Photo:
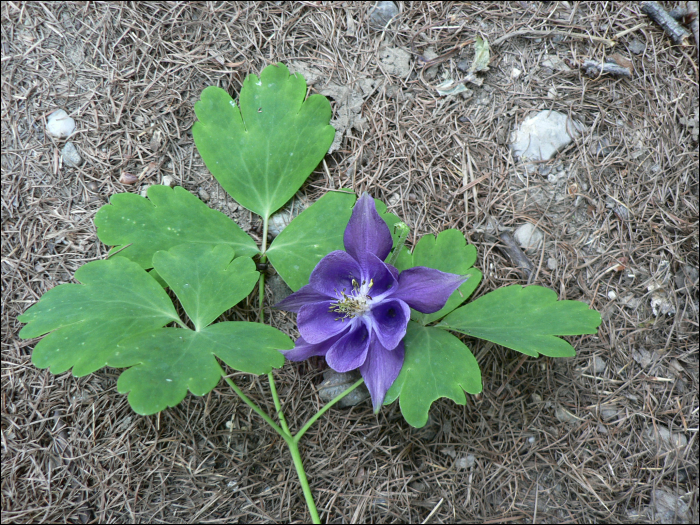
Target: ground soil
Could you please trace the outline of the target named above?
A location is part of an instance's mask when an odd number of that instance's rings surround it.
[[[311,92],[328,92],[341,133],[338,143],[299,193],[311,202],[330,189],[348,187],[383,200],[412,228],[411,244],[423,235],[457,227],[477,247],[484,278],[475,298],[504,285],[535,283],[554,289],[562,299],[584,300],[603,314],[598,335],[570,338],[578,354],[568,359],[529,358],[486,342],[464,338],[481,364],[484,391],[461,407],[446,399],[433,404],[429,425],[417,431],[404,421],[396,404],[374,415],[368,403],[328,412],[307,434],[300,449],[322,519],[329,522],[637,522],[698,520],[698,57],[693,38],[686,47],[677,46],[631,2],[403,2],[392,24],[384,29],[370,26],[371,3],[340,2],[198,3],[4,2],[2,9],[2,522],[307,522],[309,518],[286,446],[222,383],[207,397],[188,396],[181,404],[149,418],[136,415],[115,388],[119,370],[106,369],[82,378],[37,369],[30,361],[36,340],[20,340],[18,316],[55,285],[70,281],[77,268],[108,253],[95,236],[94,215],[116,192],[138,192],[167,176],[231,216],[259,240],[259,221],[228,198],[206,169],[192,141],[193,107],[204,87],[217,84],[235,97],[245,76],[279,60],[306,72]],[[585,133],[553,159],[528,172],[509,152],[509,133],[529,114],[546,108],[570,114],[585,125]],[[323,365],[289,363],[275,375],[290,425],[297,428],[318,407]],[[441,97],[434,88],[447,77],[464,78],[458,64],[473,57],[471,41],[479,33],[492,43],[490,69],[462,95]],[[544,244],[526,254],[535,269],[529,277],[510,259],[498,235],[527,222],[544,232]],[[78,122],[72,140],[85,162],[77,169],[62,164],[63,142],[45,132],[47,115],[62,107]],[[586,59],[602,61],[617,53],[617,63],[630,61],[631,78],[587,77],[578,66]],[[252,399],[270,410],[267,381],[238,374],[234,378]],[[136,186],[118,182],[123,172],[145,175]],[[677,448],[652,437],[666,431],[676,434]],[[677,516],[664,514],[661,495],[676,506]],[[427,68],[422,57],[446,55],[445,60]],[[293,334],[292,318],[273,318]],[[244,315],[256,306],[253,297],[240,308]]]

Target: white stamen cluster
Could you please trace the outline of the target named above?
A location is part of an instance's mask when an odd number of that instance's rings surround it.
[[[373,298],[368,294],[374,283],[371,278],[368,284],[364,279],[360,285],[353,277],[352,282],[353,289],[348,295],[345,288],[341,291],[334,290],[339,301],[330,304],[329,311],[342,314],[333,320],[343,322],[347,319],[363,316],[369,309],[369,302]]]

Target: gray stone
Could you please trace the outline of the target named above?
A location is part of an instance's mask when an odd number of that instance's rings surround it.
[[[383,30],[399,12],[397,5],[392,1],[380,1],[371,10],[369,14],[370,22],[371,27],[378,30]]]
[[[347,373],[339,373],[329,369],[324,374],[324,380],[318,388],[319,396],[321,400],[327,403],[342,393],[359,379],[361,376],[358,369]],[[339,401],[336,406],[340,408],[345,408],[355,406],[369,398],[370,394],[365,384],[363,383],[349,394]]]
[[[73,118],[69,117],[67,113],[64,110],[60,109],[48,116],[46,129],[48,134],[55,138],[61,139],[70,136],[74,131],[76,126]]]
[[[511,134],[511,149],[517,158],[538,161],[549,160],[559,151],[567,146],[584,130],[584,126],[580,123],[567,117],[567,115],[554,111],[544,110],[528,117],[523,121],[518,129]]]
[[[598,356],[595,356],[594,359],[593,363],[593,367],[594,373],[599,374],[605,372],[607,366],[605,360]]]
[[[554,71],[571,71],[570,67],[560,58],[557,56],[546,55],[540,64],[543,67],[550,69]]]
[[[645,46],[640,40],[636,39],[635,39],[629,44],[628,48],[631,53],[636,54],[640,54],[645,51]]]
[[[516,229],[513,235],[516,241],[524,249],[536,249],[540,247],[543,239],[543,233],[533,225],[530,223],[525,223]]]
[[[62,157],[63,165],[70,167],[78,167],[82,164],[83,160],[80,156],[75,145],[71,142],[67,142],[62,149],[61,153]]]
[[[684,502],[681,496],[668,490],[663,488],[653,490],[652,504],[648,509],[651,518],[653,518],[655,523],[674,524],[682,524],[689,523],[691,517],[690,506]]]
[[[173,177],[168,175],[166,175],[162,177],[161,184],[164,186],[172,187],[175,185],[175,181]]]
[[[274,237],[280,234],[292,220],[302,212],[305,208],[304,204],[298,199],[294,198],[291,202],[286,205],[280,210],[271,216],[268,223],[268,233]]]
[[[274,274],[266,280],[266,284],[268,287],[272,295],[272,303],[273,305],[278,303],[290,295],[291,295],[292,291],[279,274]]]

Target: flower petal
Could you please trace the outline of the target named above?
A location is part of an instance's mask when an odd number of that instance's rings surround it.
[[[317,344],[310,344],[301,337],[296,340],[295,348],[290,350],[281,351],[287,360],[294,361],[302,361],[314,356],[325,356],[329,349],[341,336],[339,335]]]
[[[369,295],[376,298],[391,290],[391,293],[398,289],[398,281],[396,277],[396,273],[392,271],[393,267],[385,263],[375,255],[370,253],[360,255],[359,264],[361,268],[361,276],[363,282],[372,282],[372,287],[368,290]]]
[[[358,260],[363,253],[371,253],[377,256],[382,261],[386,258],[392,248],[393,242],[389,228],[380,216],[376,210],[374,199],[365,192],[358,200],[353,209],[352,215],[344,233],[344,245],[347,252]]]
[[[435,269],[424,267],[415,267],[402,271],[399,276],[399,288],[391,297],[403,300],[412,308],[423,313],[434,313],[443,307],[452,293],[470,277],[447,273]]]
[[[310,285],[313,289],[334,299],[340,297],[340,292],[344,290],[348,294],[352,291],[353,287],[352,281],[360,282],[362,278],[362,271],[358,262],[346,252],[338,250],[330,253],[323,258],[315,267],[310,276]]]
[[[327,301],[308,304],[301,307],[298,314],[297,319],[298,328],[301,335],[308,343],[315,344],[320,343],[344,331],[349,327],[348,320],[335,320],[340,314],[330,311],[331,301]]]
[[[410,309],[404,301],[400,300],[396,300],[392,298],[392,300],[383,301],[373,306],[371,311],[372,329],[377,338],[384,348],[390,351],[397,347],[405,335],[408,322],[410,319]]]
[[[316,302],[327,301],[334,298],[334,296],[330,297],[317,291],[309,285],[306,285],[301,288],[273,306],[275,308],[298,313],[301,307],[307,304]]]
[[[368,352],[370,341],[370,334],[364,323],[360,322],[356,322],[353,328],[333,345],[328,351],[326,355],[326,361],[330,368],[341,373],[356,369],[364,363]]]
[[[390,351],[383,347],[377,339],[373,337],[365,362],[360,367],[361,374],[364,379],[371,396],[374,412],[377,413],[381,407],[384,401],[387,392],[399,374],[403,365],[405,352],[404,344],[402,340],[395,349]]]

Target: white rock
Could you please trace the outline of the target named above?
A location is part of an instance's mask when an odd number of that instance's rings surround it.
[[[68,115],[64,110],[60,109],[48,116],[46,129],[48,134],[59,139],[68,137],[72,134],[76,127],[74,119],[68,116]]]
[[[551,159],[556,153],[570,144],[575,137],[579,135],[584,128],[579,122],[569,119],[567,115],[554,111],[544,110],[528,117],[523,121],[518,129],[511,134],[511,148],[515,157],[538,161]]]
[[[524,223],[515,230],[514,235],[516,242],[524,249],[536,249],[540,247],[543,239],[543,233],[533,225],[530,223]]]
[[[173,177],[168,175],[166,175],[162,177],[161,184],[165,186],[172,187],[175,185],[175,181]]]
[[[606,368],[606,362],[601,357],[597,356],[594,357],[593,367],[594,371],[596,374],[600,374],[604,372]]]
[[[617,296],[616,292],[611,290],[612,291],[609,291],[607,295],[610,300],[613,300],[617,298]]]
[[[511,78],[515,80],[516,79],[517,79],[522,75],[522,71],[516,68],[513,68],[511,72]]]
[[[280,234],[299,213],[301,213],[305,208],[304,204],[299,199],[295,199],[289,204],[285,205],[282,209],[271,216],[268,225],[268,233],[274,237]]]
[[[370,24],[374,29],[383,30],[390,21],[399,13],[397,5],[392,1],[380,1],[372,8],[369,14]]]
[[[62,153],[63,165],[70,167],[78,167],[82,164],[83,160],[80,156],[74,144],[69,141],[64,146],[61,153]]]

